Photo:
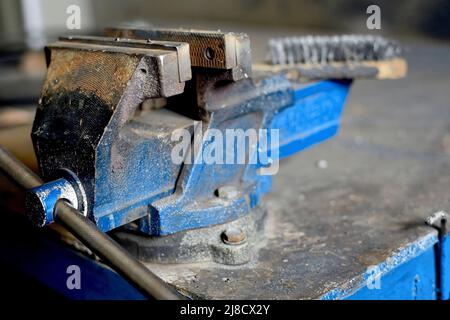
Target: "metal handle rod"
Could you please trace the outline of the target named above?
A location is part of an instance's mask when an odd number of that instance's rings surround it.
[[[25,189],[30,189],[39,186],[44,182],[32,171],[10,153],[9,151],[2,147],[0,147],[0,169],[15,182]]]
[[[56,203],[54,210],[54,217],[57,222],[64,226],[70,231],[93,252],[97,255],[138,289],[146,295],[156,299],[178,300],[182,297],[171,287],[147,268],[106,234],[100,231],[90,220],[86,218],[79,212],[64,201],[61,200]],[[6,150],[0,146],[0,169],[22,187],[28,189],[41,185],[43,181],[21,162]]]

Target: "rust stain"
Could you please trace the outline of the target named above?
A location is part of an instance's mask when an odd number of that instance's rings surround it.
[[[44,86],[43,93],[48,96],[52,93],[62,90],[69,91],[80,91],[88,95],[93,93],[99,97],[112,107],[116,106],[128,82],[131,78],[140,60],[139,56],[120,53],[97,51],[87,51],[62,48],[53,48],[52,51],[51,61]]]
[[[145,39],[145,34],[152,40],[160,40],[178,42],[185,42],[189,43],[190,49],[191,66],[224,69],[230,69],[230,63],[227,59],[227,45],[229,46],[236,41],[236,35],[210,32],[212,33],[204,32],[201,33],[194,31],[187,33],[183,31],[172,30],[168,31],[161,30],[159,31],[147,31],[139,32],[139,30],[127,29],[107,29],[106,35],[110,37],[117,37],[133,39]],[[231,54],[235,55],[234,50],[228,49]]]

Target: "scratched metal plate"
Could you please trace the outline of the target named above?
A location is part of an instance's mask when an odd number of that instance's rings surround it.
[[[217,298],[262,298],[274,299],[319,298],[331,291],[352,288],[369,266],[381,263],[405,248],[413,249],[406,252],[411,254],[432,244],[436,237],[436,231],[424,225],[425,217],[438,210],[450,210],[450,112],[449,97],[450,79],[446,73],[450,68],[450,46],[429,47],[411,44],[408,59],[411,71],[406,79],[395,81],[360,80],[354,85],[347,104],[340,132],[336,138],[281,162],[281,170],[274,178],[274,191],[265,198],[270,217],[267,224],[267,239],[254,262],[238,267],[233,267],[210,263],[202,263],[179,266],[148,265],[163,278],[198,297]],[[326,160],[327,168],[321,169],[316,165],[318,160]],[[393,264],[402,262],[390,259]]]

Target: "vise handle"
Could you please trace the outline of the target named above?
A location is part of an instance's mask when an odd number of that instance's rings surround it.
[[[106,234],[102,232],[88,219],[77,210],[68,204],[63,198],[56,202],[53,212],[54,220],[65,227],[92,251],[96,254],[113,269],[124,277],[140,291],[145,295],[151,298],[171,300],[177,300],[182,298],[176,291],[142,264]],[[44,182],[28,168],[5,149],[0,146],[0,169],[16,183],[24,189],[35,188]]]

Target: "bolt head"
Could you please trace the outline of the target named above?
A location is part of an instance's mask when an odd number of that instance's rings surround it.
[[[244,243],[246,240],[246,236],[244,232],[239,228],[235,227],[229,227],[221,234],[221,238],[224,243],[231,245],[238,245]]]

